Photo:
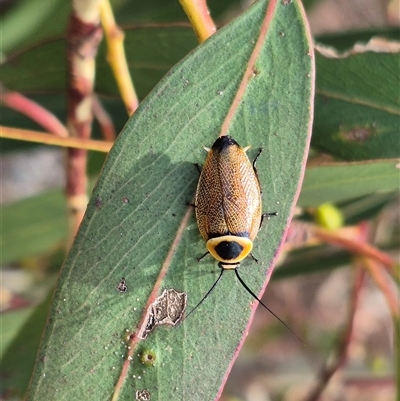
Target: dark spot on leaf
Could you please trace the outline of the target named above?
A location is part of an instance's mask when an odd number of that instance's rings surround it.
[[[95,200],[94,204],[95,202],[95,207],[99,209],[102,205],[102,201],[100,197],[98,196],[96,196]]]
[[[157,357],[155,352],[151,350],[145,349],[139,354],[141,363],[147,366],[154,366],[156,361]]]
[[[133,340],[133,339],[135,335],[135,333],[133,332],[128,332],[128,333],[125,337],[126,341],[128,341],[128,342],[132,340]]]
[[[121,279],[117,287],[117,290],[121,293],[126,293],[128,289],[128,287],[127,287],[125,278],[121,278]]]

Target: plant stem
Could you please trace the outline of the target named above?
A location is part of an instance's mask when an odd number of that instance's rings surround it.
[[[108,48],[108,53],[107,57],[112,69],[124,103],[129,116],[136,110],[139,104],[139,101],[130,76],[128,65],[125,54],[124,45],[124,33],[116,24],[111,6],[108,0],[103,0],[100,5],[100,10],[101,22],[103,27]]]
[[[55,115],[34,101],[15,91],[9,91],[2,86],[0,87],[0,100],[5,106],[24,115],[41,126],[46,130],[59,137],[68,137],[68,130],[58,119]]]
[[[15,140],[19,140],[44,144],[45,145],[49,145],[82,149],[107,153],[114,143],[110,141],[104,141],[67,137],[67,138],[51,135],[50,133],[46,133],[15,128],[10,127],[0,126],[0,138],[7,138]]]
[[[184,11],[187,15],[190,22],[200,43],[204,41],[216,32],[216,28],[215,24],[211,18],[209,10],[207,6],[206,0],[179,0],[180,3]]]
[[[92,100],[95,70],[95,59],[98,46],[102,38],[102,33],[100,24],[99,7],[101,0],[88,0],[84,1],[74,0],[72,12],[70,16],[67,31],[68,88],[68,103],[67,124],[70,136],[89,140],[91,134],[92,114]],[[83,217],[87,202],[87,178],[86,173],[87,151],[82,149],[68,148],[67,153],[67,181],[66,188],[68,215],[70,225],[69,236],[69,243],[71,243]]]
[[[318,401],[322,393],[329,381],[337,370],[341,368],[346,361],[348,348],[352,337],[354,325],[354,319],[358,304],[360,291],[364,281],[365,271],[359,268],[356,271],[356,275],[353,290],[349,311],[348,321],[342,337],[342,339],[336,351],[332,362],[327,362],[325,366],[321,370],[318,377],[316,386],[314,388],[304,401]]]

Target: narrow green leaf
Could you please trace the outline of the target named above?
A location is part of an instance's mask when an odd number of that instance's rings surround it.
[[[67,224],[65,216],[65,209],[64,196],[61,191],[53,191],[3,207],[2,218],[2,228],[0,231],[0,238],[2,263],[6,263],[41,253],[57,243],[65,239],[67,232]]]
[[[198,44],[193,30],[187,23],[173,25],[169,24],[153,26],[138,26],[126,30],[125,41],[126,56],[129,63],[130,72],[137,92],[141,98],[145,97],[148,93],[169,69],[193,49]],[[10,56],[0,68],[3,83],[10,89],[26,92],[64,92],[67,78],[65,51],[65,39],[58,38],[42,43]],[[118,95],[118,90],[106,56],[106,45],[104,40],[99,48],[98,55],[96,59],[96,92]]]
[[[209,256],[199,263],[195,259],[206,251],[192,213],[187,223],[185,219],[191,211],[186,204],[194,195],[198,174],[194,163],[202,163],[205,155],[202,146],[211,146],[217,136],[238,89],[258,37],[267,6],[267,1],[258,1],[247,12],[208,40],[172,69],[142,104],[124,128],[109,155],[91,199],[82,225],[62,270],[27,400],[60,400],[83,399],[110,400],[133,400],[137,391],[149,391],[152,400],[212,400],[216,398],[243,340],[256,305],[230,272],[226,272],[218,288],[193,315],[176,328],[160,327],[139,342],[134,350],[128,351],[127,335],[133,331],[133,342],[152,289],[172,288],[187,293],[189,311],[201,299],[219,274],[216,262]],[[266,223],[255,242],[254,253],[260,260],[259,265],[246,259],[240,273],[253,292],[260,293],[265,286],[297,198],[308,147],[312,110],[313,67],[311,45],[304,24],[304,15],[297,1],[286,4],[271,2],[276,9],[255,65],[255,74],[247,86],[239,107],[230,125],[229,133],[243,146],[252,145],[249,156],[253,158],[260,146],[265,148],[257,164],[264,196],[263,211],[279,211],[279,216]],[[126,280],[128,291],[122,294],[115,289],[123,276]],[[155,364],[142,365],[143,353],[152,355]],[[166,277],[159,277],[164,268]],[[133,359],[127,360],[130,351]]]
[[[357,160],[400,157],[400,143],[399,139],[400,125],[400,99],[399,95],[400,79],[398,72],[400,68],[400,42],[391,42],[384,40],[355,48],[344,55],[340,55],[331,50],[320,47],[320,51],[315,53],[318,73],[316,86],[315,113],[312,144],[326,152],[348,160]]]
[[[338,205],[345,217],[346,225],[358,224],[360,221],[373,219],[388,207],[390,208],[390,204],[398,201],[398,190],[391,192],[381,192],[369,194],[365,196],[342,202]]]
[[[299,205],[304,206],[317,206],[326,202],[336,202],[351,199],[365,195],[380,192],[398,191],[400,179],[399,170],[399,160],[388,160],[386,161],[381,161],[350,163],[339,163],[307,168],[301,194],[299,200]]]
[[[4,347],[1,358],[2,373],[2,378],[0,381],[0,388],[1,394],[22,398],[27,389],[30,377],[34,366],[38,348],[46,321],[50,305],[51,297],[50,295],[42,303],[34,308],[28,308],[24,310],[2,314],[2,336],[5,334],[6,338],[2,337],[2,342],[3,339],[8,340],[6,344],[2,344]],[[14,323],[15,326],[15,318],[19,315],[26,315],[30,315],[17,333],[14,332],[12,339],[6,337],[11,334],[7,332]],[[5,332],[3,328],[6,328]]]
[[[22,45],[26,46],[26,44],[36,42],[51,35],[58,34],[64,31],[66,27],[68,15],[71,9],[71,4],[62,0],[48,0],[44,2],[40,0],[25,0],[17,2],[11,10],[3,15],[0,21],[2,28],[2,44],[1,51],[7,53]]]
[[[3,358],[4,353],[24,323],[29,317],[32,313],[34,307],[26,307],[26,308],[10,311],[2,312],[1,317],[1,324],[2,328],[1,332],[2,340],[0,344],[0,357]]]
[[[352,260],[352,256],[349,252],[343,251],[339,251],[335,248],[324,245],[325,246],[320,246],[300,249],[290,253],[284,263],[276,268],[272,277],[273,280],[278,280],[290,278],[300,275],[306,275],[331,271],[335,269],[349,265]]]

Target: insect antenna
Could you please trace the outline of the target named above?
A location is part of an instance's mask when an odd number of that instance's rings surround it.
[[[216,281],[215,282],[209,290],[196,306],[188,313],[182,321],[187,319],[200,305],[204,302],[214,289],[220,281],[222,277],[224,270],[222,269],[220,274]]]
[[[246,284],[242,279],[239,274],[237,268],[235,268],[235,273],[238,279],[242,285],[246,290],[249,293],[267,310],[279,321],[303,344],[305,344],[302,339],[298,336],[296,334],[285,322],[281,319],[269,308],[260,300],[257,296]],[[222,271],[221,274],[222,276]]]

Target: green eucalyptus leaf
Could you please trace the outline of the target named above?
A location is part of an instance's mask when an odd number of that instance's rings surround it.
[[[299,200],[299,205],[304,206],[317,206],[326,202],[335,202],[347,200],[374,193],[398,191],[399,187],[399,160],[377,160],[369,162],[335,163],[311,167],[307,168],[301,194]]]
[[[198,44],[193,29],[187,24],[174,24],[143,25],[127,28],[125,32],[125,52],[135,89],[141,98],[145,97],[148,93],[169,69],[193,49]],[[55,38],[25,49],[10,56],[0,68],[3,83],[9,90],[17,90],[25,93],[64,92],[67,84],[67,69],[64,38]],[[103,41],[99,48],[96,60],[96,92],[111,95],[118,95],[117,86],[107,59],[106,41]]]
[[[273,280],[279,280],[291,278],[301,275],[308,275],[312,274],[332,271],[334,269],[347,266],[352,262],[352,255],[348,252],[339,250],[322,244],[321,246],[307,247],[291,252],[282,264],[276,268],[272,277]]]
[[[152,400],[216,400],[243,340],[256,305],[232,272],[226,272],[218,288],[195,313],[177,327],[158,327],[145,338],[139,339],[138,330],[155,288],[158,296],[166,288],[186,293],[189,311],[202,298],[219,274],[217,264],[209,255],[200,264],[195,259],[206,251],[188,203],[193,197],[199,175],[194,163],[202,164],[205,154],[201,146],[211,146],[219,132],[238,89],[258,37],[267,6],[267,1],[259,1],[234,22],[219,31],[173,68],[144,101],[126,125],[109,154],[91,198],[83,222],[62,270],[28,394],[28,400],[96,399],[133,400],[138,391],[149,391]],[[255,73],[246,87],[238,109],[230,122],[229,132],[242,146],[253,145],[248,155],[254,158],[258,147],[265,147],[257,165],[263,192],[263,211],[278,211],[279,215],[265,224],[255,241],[254,252],[261,262],[256,265],[250,258],[242,264],[241,276],[257,295],[264,289],[295,205],[304,169],[311,127],[313,88],[313,63],[311,46],[299,1],[287,4],[271,1],[275,10],[255,65]],[[127,291],[121,294],[116,288],[122,277],[126,279]],[[146,353],[154,358],[154,364],[143,366],[143,357]]]
[[[67,222],[65,216],[64,194],[60,191],[52,191],[11,204],[3,207],[2,224],[2,228],[0,236],[2,263],[7,263],[38,254],[49,249],[65,239],[67,232]]]
[[[319,47],[316,56],[318,74],[316,83],[315,114],[312,144],[325,152],[347,160],[359,160],[400,157],[400,143],[399,139],[400,125],[400,99],[399,95],[400,77],[398,73],[400,69],[400,42],[393,42],[377,39],[366,44],[357,46],[342,55],[330,49]]]
[[[67,19],[71,9],[71,3],[60,0],[48,0],[44,2],[41,0],[23,0],[18,2],[14,2],[13,8],[4,14],[0,20],[2,28],[2,43],[1,51],[7,53],[30,43],[36,42],[48,37],[65,31],[67,23]]]
[[[22,398],[28,387],[29,381],[34,366],[38,348],[46,321],[52,296],[48,296],[43,302],[35,307],[29,307],[22,310],[13,311],[4,313],[2,317],[2,326],[7,329],[2,331],[2,353],[1,357],[2,373],[2,379],[0,382],[0,388],[1,394]]]

